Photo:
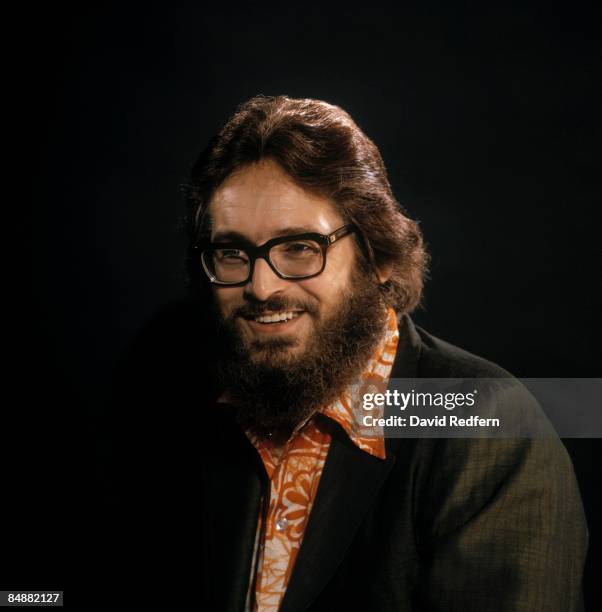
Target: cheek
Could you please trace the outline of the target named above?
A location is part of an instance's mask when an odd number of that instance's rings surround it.
[[[346,295],[349,284],[349,279],[346,273],[344,274],[328,275],[324,274],[306,281],[302,281],[302,287],[306,295],[310,295],[321,307],[328,307],[339,302]]]
[[[219,311],[223,316],[227,316],[232,311],[242,298],[242,290],[239,288],[234,288],[213,287],[213,293],[214,299]]]
[[[356,247],[352,241],[344,239],[348,241],[335,245],[330,251],[327,261],[325,272],[336,278],[341,280],[345,284],[350,277],[354,269],[357,264]]]
[[[327,262],[326,268],[322,274],[314,279],[309,280],[316,280],[315,291],[321,296],[321,301],[335,302],[346,292],[351,283],[351,279],[353,274],[353,253],[340,252],[336,257],[332,257]]]

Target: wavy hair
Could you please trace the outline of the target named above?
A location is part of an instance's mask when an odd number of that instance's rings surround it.
[[[214,192],[230,174],[248,165],[265,158],[273,160],[302,188],[330,199],[346,221],[355,224],[360,249],[371,266],[376,269],[391,268],[391,277],[380,287],[386,303],[402,314],[411,312],[420,302],[429,257],[418,224],[407,216],[393,195],[382,158],[376,146],[361,130],[347,113],[337,106],[316,99],[295,99],[284,96],[269,97],[260,95],[242,104],[209,143],[191,169],[184,191],[187,203],[186,229],[190,242],[187,267],[192,286],[200,287],[203,275],[191,249],[197,241],[206,237],[210,230],[210,221],[207,211]]]

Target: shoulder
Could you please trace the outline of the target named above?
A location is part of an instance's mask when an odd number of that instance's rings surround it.
[[[420,377],[441,378],[512,378],[511,374],[500,366],[441,339],[431,334],[422,328],[412,324],[415,331],[420,341],[420,353],[418,361],[418,373]]]
[[[415,365],[414,370],[416,378],[437,381],[455,379],[478,389],[479,399],[474,408],[480,417],[499,418],[503,424],[502,434],[494,437],[518,436],[523,437],[557,437],[543,410],[536,399],[523,383],[502,367],[494,363],[438,338],[420,327],[413,325],[410,321],[408,329],[408,342],[414,345]],[[462,416],[472,416],[473,409],[465,408],[465,414],[459,408],[454,414]]]
[[[402,465],[411,466],[416,479],[414,489],[421,498],[422,517],[440,535],[457,528],[471,517],[476,516],[497,498],[514,521],[519,519],[509,509],[514,501],[530,490],[535,505],[545,501],[563,508],[571,518],[581,522],[580,498],[571,462],[564,446],[555,433],[539,404],[519,380],[502,367],[434,336],[405,317],[400,328],[400,349],[396,373],[400,377],[427,379],[487,379],[479,389],[487,391],[477,405],[479,416],[497,416],[506,426],[507,435],[494,437],[424,437],[413,441],[388,439],[388,448],[403,458]]]

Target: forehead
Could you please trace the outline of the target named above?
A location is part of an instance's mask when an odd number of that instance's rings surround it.
[[[274,161],[262,160],[231,175],[214,193],[209,206],[209,212],[212,222],[212,238],[217,234],[240,233],[253,242],[259,243],[285,233],[292,228],[297,228],[301,231],[311,231],[327,234],[339,228],[344,223],[343,218],[329,199],[306,191],[294,183]]]

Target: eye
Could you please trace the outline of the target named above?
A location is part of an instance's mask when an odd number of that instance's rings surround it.
[[[319,247],[315,243],[311,242],[289,242],[284,245],[284,250],[286,254],[292,256],[296,256],[311,255],[320,252]]]
[[[248,258],[245,252],[241,250],[237,249],[219,249],[214,252],[214,257],[217,262],[223,264],[245,264],[248,262]]]

